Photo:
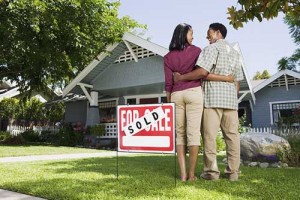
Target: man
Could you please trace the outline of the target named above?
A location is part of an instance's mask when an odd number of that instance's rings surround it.
[[[201,54],[196,64],[200,68],[198,68],[191,72],[183,75],[177,74],[179,73],[174,74],[174,81],[196,80],[210,73],[222,75],[233,75],[235,78],[235,83],[209,81],[205,81],[204,86],[204,108],[202,120],[202,131],[204,142],[204,170],[201,177],[207,180],[215,180],[219,179],[220,173],[218,169],[216,155],[217,154],[216,143],[217,131],[221,128],[226,144],[227,158],[228,164],[224,172],[231,181],[237,181],[239,172],[240,160],[240,142],[238,128],[239,123],[237,109],[238,111],[238,100],[237,95],[239,91],[239,81],[243,80],[243,74],[239,58],[239,54],[224,40],[227,34],[227,28],[222,24],[218,23],[214,23],[209,26],[207,35],[210,45],[205,48]]]

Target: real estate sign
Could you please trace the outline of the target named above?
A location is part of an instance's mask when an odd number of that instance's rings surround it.
[[[173,103],[168,103],[166,104],[158,104],[136,105],[126,105],[118,106],[117,113],[118,111],[118,151],[142,152],[175,153],[175,109]]]

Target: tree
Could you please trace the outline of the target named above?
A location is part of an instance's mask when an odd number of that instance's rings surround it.
[[[0,118],[12,120],[13,119],[19,115],[19,110],[20,112],[19,105],[19,100],[14,98],[4,98],[4,99],[0,101]]]
[[[295,64],[293,63],[291,59],[287,57],[284,57],[280,59],[277,64],[278,66],[278,68],[277,68],[279,71],[288,69],[289,70],[295,70],[296,68]]]
[[[107,46],[120,40],[125,31],[128,31],[136,27],[144,27],[127,16],[120,18],[118,16],[118,8],[121,2],[113,2],[105,0],[0,0],[0,80],[5,79],[16,81],[21,91],[29,90],[44,91],[49,85],[62,88],[67,84],[90,62],[102,52],[104,52]]]
[[[264,70],[261,74],[258,70],[256,73],[253,78],[253,80],[254,80],[269,79],[271,76],[267,70]]]
[[[300,15],[300,0],[274,0],[270,1],[264,0],[237,0],[237,6],[233,6],[228,9],[230,24],[236,29],[243,27],[243,23],[247,23],[250,19],[252,22],[255,18],[261,22],[263,18],[268,19],[272,19],[275,17],[277,17],[279,12],[283,12],[287,16],[295,17]],[[236,8],[239,4],[240,8]]]
[[[260,80],[261,78],[260,79],[261,75],[259,71],[257,71],[253,78],[253,80]]]
[[[278,62],[278,71],[286,69],[297,71],[298,70],[297,67],[298,66],[300,65],[300,50],[299,48],[295,50],[294,54],[293,54],[289,57],[285,57],[281,58]],[[300,16],[287,16],[284,18],[284,22],[289,26],[290,33],[295,43],[298,45],[300,44]]]
[[[271,76],[268,71],[269,70],[264,70],[261,75],[261,79],[269,79]]]

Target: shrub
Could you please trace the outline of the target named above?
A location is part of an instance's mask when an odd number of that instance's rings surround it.
[[[76,130],[76,131],[74,130],[72,124],[70,123],[66,123],[68,124],[63,124],[62,127],[57,134],[57,145],[67,146],[71,146],[82,145],[83,141],[83,137],[84,137],[83,131]]]
[[[98,125],[94,125],[89,128],[89,132],[91,135],[100,136],[104,135],[106,133],[105,130],[105,125],[101,124],[96,124]]]
[[[26,143],[24,138],[23,138],[21,134],[20,134],[16,136],[9,135],[11,136],[4,141],[3,140],[3,144],[12,145],[24,145]]]
[[[11,137],[10,133],[6,131],[1,131],[0,134],[0,142],[4,142],[9,138]]]
[[[300,135],[298,134],[294,134],[296,135],[291,135],[286,138],[288,141],[290,145],[290,147],[284,147],[283,149],[279,149],[277,152],[277,155],[282,162],[288,163],[289,166],[300,166]]]
[[[40,142],[40,140],[39,133],[34,131],[31,129],[29,129],[22,133],[21,134],[25,140],[25,141],[30,142]]]
[[[39,137],[41,142],[50,143],[54,144],[56,141],[57,137],[57,133],[55,133],[51,131],[47,130],[43,130],[45,131],[41,131],[41,133]]]

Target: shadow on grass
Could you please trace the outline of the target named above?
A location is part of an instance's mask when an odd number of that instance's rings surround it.
[[[17,177],[13,180],[0,181],[2,187],[25,193],[43,197],[49,199],[155,199],[259,199],[299,199],[299,192],[300,169],[264,169],[244,167],[241,168],[242,173],[238,182],[230,182],[223,178],[221,180],[212,182],[199,179],[193,183],[181,183],[177,178],[177,186],[175,187],[174,175],[175,156],[162,156],[157,155],[153,156],[119,157],[119,176],[117,180],[117,158],[95,158],[78,160],[54,162],[28,163],[23,163],[13,169],[21,173],[17,175],[23,176],[21,180]],[[202,168],[202,156],[200,156],[197,170],[199,175]],[[222,172],[226,166],[219,161],[219,167]],[[32,172],[28,173],[27,169],[34,169]]]

